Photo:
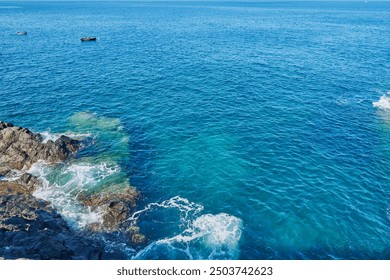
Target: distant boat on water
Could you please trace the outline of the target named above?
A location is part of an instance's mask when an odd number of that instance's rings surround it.
[[[27,35],[27,32],[25,31],[19,31],[15,33],[18,35]]]
[[[79,39],[82,41],[96,41],[97,38],[95,37],[83,37]]]

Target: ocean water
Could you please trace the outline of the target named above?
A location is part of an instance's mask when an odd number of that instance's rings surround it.
[[[43,133],[46,139],[55,139],[61,132],[84,140],[85,146],[73,161],[55,167],[37,163],[30,171],[42,179],[45,185],[34,194],[50,201],[77,231],[99,220],[102,214],[86,208],[77,201],[79,191],[105,192],[133,186],[143,194],[136,211],[129,221],[136,221],[149,240],[144,246],[132,247],[125,237],[109,238],[106,246],[120,246],[131,259],[390,259],[390,2],[181,2],[0,2],[0,119]],[[97,36],[97,42],[80,42],[83,36]],[[19,36],[14,33],[25,30],[28,36]]]

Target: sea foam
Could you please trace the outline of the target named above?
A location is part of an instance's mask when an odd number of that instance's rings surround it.
[[[174,258],[179,259],[236,259],[239,255],[239,243],[242,231],[242,223],[241,219],[225,213],[199,215],[203,209],[202,205],[191,202],[184,198],[177,196],[160,203],[153,203],[149,204],[142,210],[135,213],[131,219],[138,219],[141,215],[151,211],[158,211],[158,208],[166,208],[177,209],[180,214],[180,220],[181,232],[172,236],[163,238],[153,242],[135,255],[131,256],[132,259],[151,259],[155,258],[170,259]]]
[[[390,96],[386,95],[382,95],[378,101],[372,103],[374,107],[376,107],[382,110],[390,110]]]
[[[102,214],[98,211],[93,211],[88,207],[84,205],[77,200],[77,195],[86,190],[86,186],[99,182],[93,178],[93,173],[100,167],[95,167],[95,168],[83,166],[72,165],[58,169],[47,165],[42,162],[38,162],[31,167],[28,172],[38,177],[43,185],[34,192],[34,196],[50,202],[68,222],[73,227],[76,229],[82,229],[93,223],[101,223],[102,219]],[[101,167],[100,172],[104,173],[106,171]]]

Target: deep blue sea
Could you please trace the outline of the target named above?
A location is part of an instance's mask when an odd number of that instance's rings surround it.
[[[34,194],[50,201],[77,231],[100,218],[99,213],[82,206],[76,199],[78,191],[102,192],[132,185],[143,195],[133,216],[148,239],[147,245],[134,248],[122,237],[107,239],[107,250],[112,246],[123,248],[130,259],[390,259],[390,92],[390,2],[151,2],[0,2],[0,119],[42,133],[48,139],[55,139],[61,132],[90,142],[70,163],[53,167],[41,163],[34,165],[30,171],[42,179],[45,185]],[[80,42],[83,36],[97,36],[97,42]],[[16,31],[28,31],[28,36],[17,36]]]

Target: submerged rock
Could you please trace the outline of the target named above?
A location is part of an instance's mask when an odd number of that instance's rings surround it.
[[[10,173],[13,169],[20,170],[24,168],[29,168],[34,163],[40,160],[43,160],[49,163],[54,163],[63,161],[76,152],[80,147],[80,142],[65,136],[62,136],[54,142],[50,140],[44,143],[41,135],[37,133],[33,133],[25,128],[14,126],[12,124],[3,122],[0,121],[0,176],[4,176]]]

